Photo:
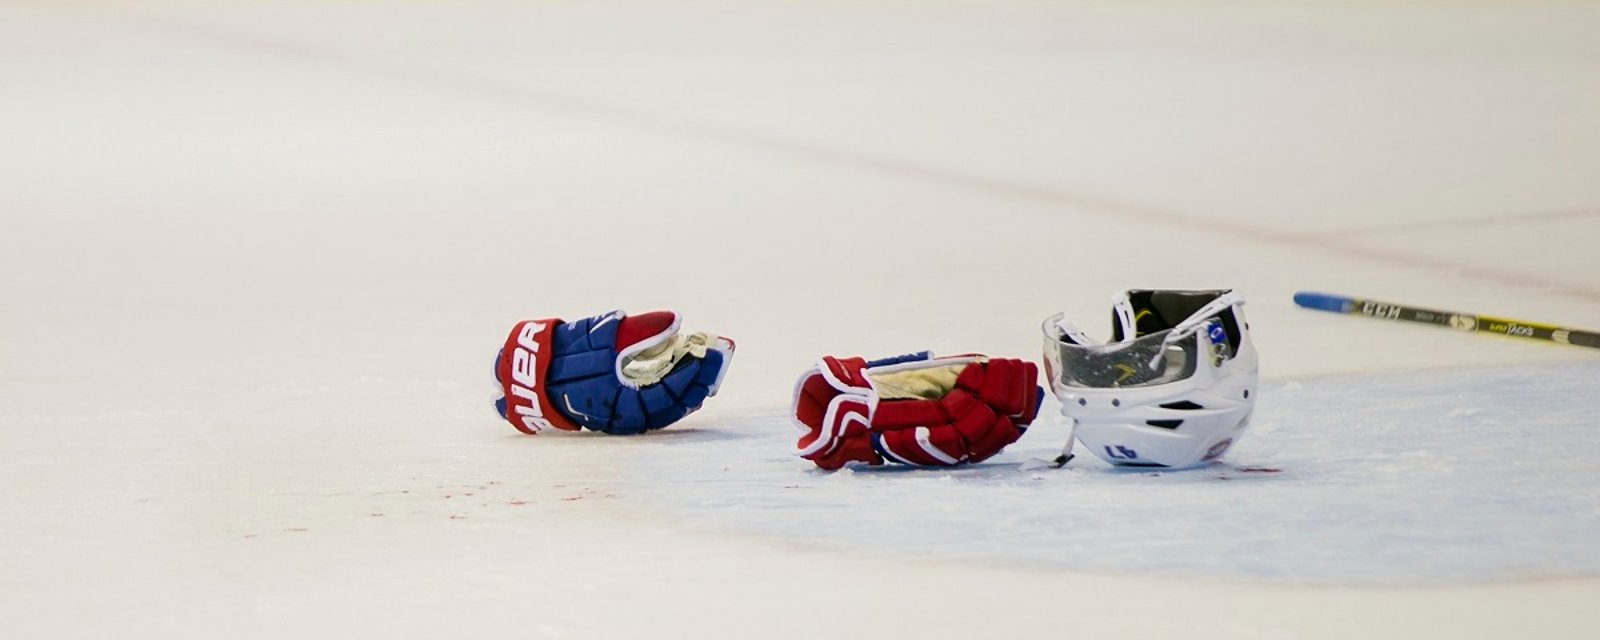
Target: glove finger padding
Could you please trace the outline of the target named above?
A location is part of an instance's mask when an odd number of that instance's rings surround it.
[[[804,433],[797,444],[797,454],[828,470],[837,469],[852,461],[876,465],[888,461],[919,466],[949,466],[985,460],[1019,438],[1036,415],[1044,392],[1037,384],[1037,366],[1026,361],[969,356],[934,359],[926,352],[871,362],[861,359],[824,357],[817,366],[807,371],[797,383],[793,410],[796,423]]]
[[[665,311],[632,316],[616,311],[569,323],[556,319],[534,320],[517,323],[496,359],[497,409],[515,428],[530,434],[549,429],[574,431],[583,428],[614,434],[633,434],[666,427],[696,410],[718,390],[734,350],[734,342],[708,334],[679,335],[679,315]]]

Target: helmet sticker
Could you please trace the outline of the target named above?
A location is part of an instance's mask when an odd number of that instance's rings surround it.
[[[1111,460],[1138,460],[1139,457],[1136,451],[1128,447],[1121,445],[1107,445],[1103,447],[1107,455],[1107,458]]]
[[[1209,461],[1214,460],[1220,457],[1230,448],[1233,443],[1233,438],[1227,438],[1213,445],[1202,459],[1202,461]]]
[[[1216,320],[1210,320],[1207,324],[1206,333],[1211,344],[1212,360],[1213,366],[1217,366],[1225,359],[1231,355],[1226,332],[1221,323]]]

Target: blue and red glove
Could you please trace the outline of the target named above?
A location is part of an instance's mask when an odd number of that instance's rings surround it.
[[[498,413],[520,431],[531,434],[550,429],[573,431],[583,428],[617,435],[636,434],[669,426],[699,408],[707,397],[716,394],[734,351],[733,341],[702,333],[679,335],[679,315],[666,310],[631,316],[615,311],[569,323],[556,319],[526,320],[515,325],[496,357],[494,371],[499,394],[494,401]]]
[[[823,357],[818,365],[806,371],[796,385],[793,411],[795,424],[803,431],[795,452],[823,469],[834,470],[854,461],[878,466],[886,461],[916,466],[939,467],[979,462],[993,456],[1020,437],[1036,416],[1045,391],[1037,384],[1038,368],[1034,363],[1013,359],[993,359],[978,355],[935,358],[926,352],[871,361],[860,358]]]

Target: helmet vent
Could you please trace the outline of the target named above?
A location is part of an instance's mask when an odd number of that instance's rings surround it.
[[[1191,401],[1186,400],[1159,405],[1165,409],[1189,411],[1196,410],[1202,410],[1204,407]]]
[[[1155,427],[1175,430],[1181,426],[1184,420],[1176,419],[1153,419],[1146,421],[1148,425]]]

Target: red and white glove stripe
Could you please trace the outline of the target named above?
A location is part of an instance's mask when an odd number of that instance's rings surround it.
[[[575,431],[580,428],[568,420],[549,402],[544,391],[544,381],[549,362],[552,335],[556,326],[563,322],[559,319],[540,319],[520,322],[514,326],[504,344],[497,373],[506,401],[506,419],[519,430],[532,435],[546,429]]]
[[[807,370],[797,382],[791,412],[796,426],[805,433],[798,442],[796,454],[803,457],[826,456],[835,452],[844,437],[863,434],[870,424],[871,389],[863,374],[866,360],[859,358],[840,359],[829,356],[821,359],[817,365]]]

